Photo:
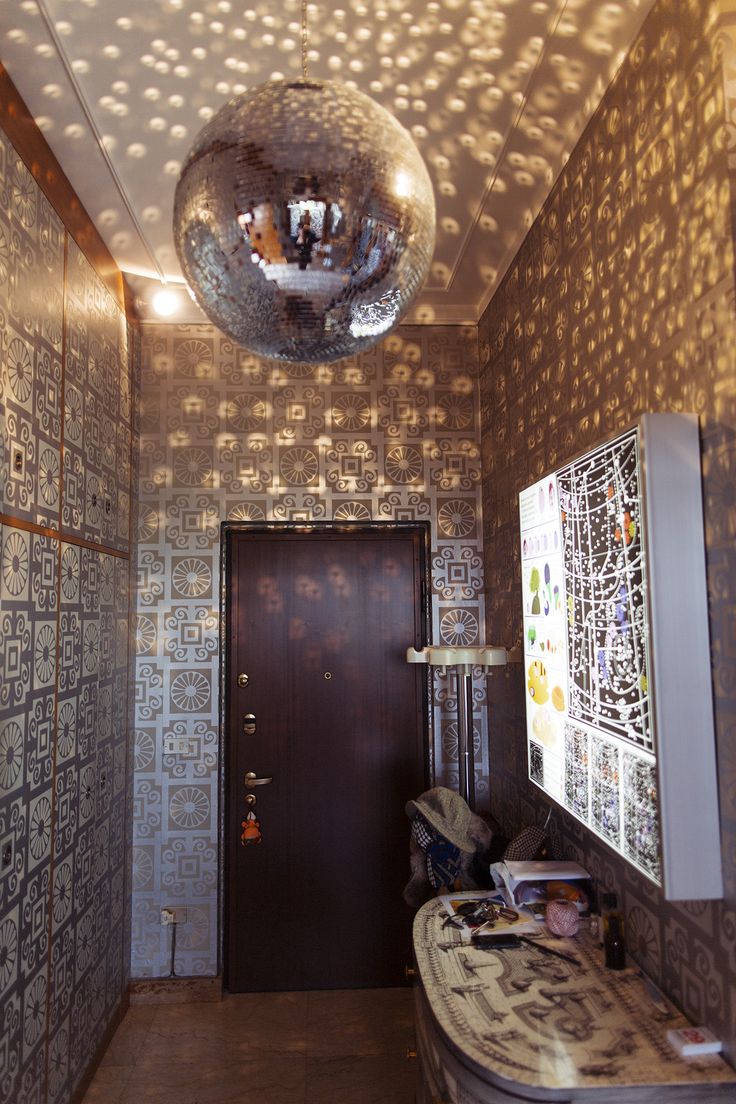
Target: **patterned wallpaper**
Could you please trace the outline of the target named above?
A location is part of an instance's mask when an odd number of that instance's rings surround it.
[[[176,968],[178,974],[215,974],[218,968],[218,771],[219,527],[222,520],[430,519],[433,639],[450,643],[478,643],[483,619],[476,330],[472,329],[407,327],[356,359],[320,367],[279,365],[247,355],[209,326],[143,326],[137,620],[136,744],[133,933],[133,973],[139,977],[169,974],[168,930],[158,923],[161,905],[185,907],[187,921],[178,928]],[[435,680],[434,735],[438,779],[457,784],[457,735],[454,681]],[[488,796],[483,679],[476,680],[477,787],[479,804]],[[186,753],[169,754],[166,741],[177,736],[189,738]]]
[[[736,1044],[736,759],[736,693],[734,631],[736,620],[736,328],[733,243],[729,204],[736,182],[724,152],[724,48],[731,152],[735,145],[734,46],[719,36],[718,5],[697,0],[661,0],[646,23],[626,62],[575,150],[479,326],[482,422],[486,599],[489,637],[521,638],[521,613],[517,495],[525,485],[648,410],[695,411],[700,416],[712,659],[726,896],[723,902],[666,903],[659,891],[563,813],[555,811],[549,828],[556,848],[587,865],[601,888],[617,890],[626,909],[628,950],[696,1022],[706,1023],[733,1048]],[[547,808],[526,781],[522,672],[516,669],[491,685],[492,808],[509,832],[546,818]]]
[[[127,716],[118,704],[127,699],[131,410],[125,319],[3,133],[0,133],[0,610],[0,1099],[16,1104],[67,1101],[83,1075],[127,992],[129,950],[126,797],[130,776],[127,758]]]

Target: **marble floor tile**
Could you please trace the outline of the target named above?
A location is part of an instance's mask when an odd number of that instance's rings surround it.
[[[307,1058],[305,1104],[412,1104],[415,1098],[417,1070],[417,1061],[408,1059],[404,1053],[400,1059],[388,1058],[381,1055],[357,1057],[321,1058]]]
[[[119,1104],[120,1101],[132,1074],[132,1066],[108,1066],[103,1063],[97,1070],[92,1082],[85,1095],[83,1104]]]
[[[412,1104],[417,1063],[406,1059],[406,1050],[414,1044],[412,992],[408,989],[378,989],[370,990],[226,995],[221,1002],[132,1006],[117,1030],[82,1104],[254,1104]]]
[[[365,1056],[396,1053],[405,1054],[406,1048],[412,1044],[414,1033],[413,990],[406,988],[309,992],[308,1017],[307,1054],[311,1057]]]
[[[244,1062],[235,1058],[209,1063],[189,1060],[187,1045],[184,1041],[182,1048],[184,1057],[167,1065],[145,1063],[136,1067],[115,1104],[251,1104],[255,1101],[271,1104],[303,1104],[305,1096],[306,1058],[280,1056],[276,1059],[256,1059]]]
[[[152,1025],[157,1009],[152,1006],[135,1007],[131,1006],[115,1033],[106,1051],[100,1067],[129,1067],[134,1065]]]
[[[226,994],[222,1002],[216,1004],[184,1005],[160,1007],[151,1025],[144,1049],[147,1059],[170,1054],[180,1038],[185,1035],[192,1050],[206,1058],[207,1054],[236,1053],[244,1059],[265,1055],[304,1055],[307,1047],[307,993],[302,993]]]

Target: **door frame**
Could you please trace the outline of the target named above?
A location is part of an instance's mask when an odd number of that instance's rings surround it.
[[[420,573],[420,622],[422,639],[413,645],[418,648],[432,644],[430,553],[431,526],[429,521],[240,521],[228,520],[222,522],[220,528],[220,598],[218,694],[219,737],[218,742],[218,884],[217,918],[218,975],[227,978],[227,935],[229,868],[227,837],[229,815],[228,776],[227,769],[230,759],[230,748],[227,719],[230,658],[227,646],[231,629],[229,600],[232,569],[232,537],[243,534],[262,535],[272,533],[325,535],[333,532],[352,535],[389,533],[398,531],[415,532],[419,539]],[[426,664],[422,681],[422,703],[425,788],[432,784],[435,769],[431,689],[431,668]]]

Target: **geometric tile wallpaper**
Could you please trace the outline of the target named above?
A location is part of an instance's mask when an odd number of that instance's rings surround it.
[[[574,151],[479,326],[482,419],[486,601],[489,637],[521,639],[518,491],[648,410],[695,411],[700,421],[713,690],[718,761],[725,900],[717,902],[666,903],[658,890],[560,810],[553,812],[550,829],[556,848],[591,868],[600,888],[616,890],[626,911],[628,951],[697,1022],[704,1022],[727,1041],[732,1060],[736,1049],[736,464],[736,315],[731,210],[736,182],[736,13],[721,17],[718,3],[662,1],[648,18],[625,63]],[[511,669],[491,686],[494,744],[491,807],[508,832],[546,818],[548,807],[527,782],[523,671]],[[701,523],[684,515],[683,526]]]
[[[277,364],[248,355],[211,326],[143,325],[142,330],[138,552],[136,615],[136,687],[132,969],[135,977],[169,974],[168,930],[159,923],[161,905],[186,906],[186,923],[177,929],[177,974],[218,973],[218,824],[219,527],[222,520],[430,520],[431,526],[432,621],[434,642],[477,644],[484,636],[477,344],[475,327],[404,327],[359,357],[319,367]],[[434,677],[433,734],[436,779],[457,786],[457,733],[454,682]],[[484,679],[475,679],[476,783],[480,805],[489,799]],[[169,736],[188,736],[188,752],[174,755],[165,750]]]
[[[129,881],[127,857],[128,721],[124,707],[128,691],[131,398],[125,316],[72,239],[6,136],[0,132],[0,806],[0,1099],[18,1104],[67,1101],[113,1021],[126,992],[129,969]]]

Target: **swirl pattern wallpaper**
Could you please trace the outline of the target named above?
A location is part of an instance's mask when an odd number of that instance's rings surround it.
[[[700,424],[711,650],[725,894],[723,901],[667,903],[655,886],[560,810],[547,825],[554,852],[585,864],[600,891],[616,891],[625,911],[627,951],[690,1016],[719,1034],[732,1061],[736,1042],[736,371],[736,287],[732,222],[736,206],[736,18],[727,0],[660,0],[646,21],[477,326],[404,325],[377,347],[331,366],[279,366],[241,351],[209,325],[136,324],[68,212],[51,204],[11,134],[0,133],[0,1095],[20,1104],[65,1104],[79,1091],[127,1003],[130,977],[140,984],[169,975],[169,935],[159,922],[162,905],[186,910],[178,935],[177,975],[214,979],[220,970],[219,526],[227,519],[429,521],[430,613],[435,644],[519,644],[523,632],[518,492],[651,411],[694,411]],[[478,804],[510,835],[547,818],[548,806],[527,780],[523,668],[513,664],[473,683]],[[453,682],[438,674],[429,712],[436,782],[457,785],[457,729]]]

